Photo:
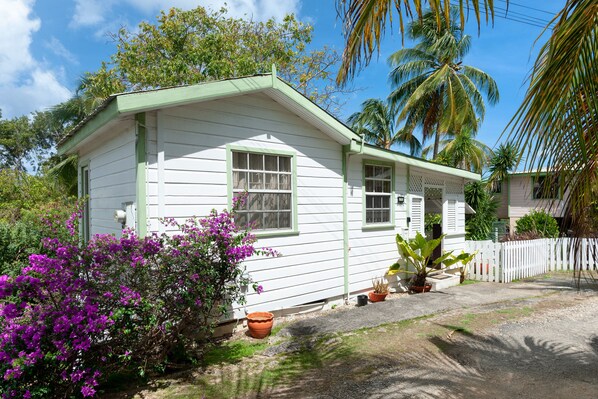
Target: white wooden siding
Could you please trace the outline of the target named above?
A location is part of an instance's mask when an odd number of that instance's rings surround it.
[[[114,210],[122,208],[122,202],[135,202],[136,178],[135,135],[135,129],[133,120],[128,120],[117,129],[102,136],[82,147],[79,153],[79,166],[89,164],[90,214],[90,234],[112,234],[120,236],[121,232],[121,225],[116,223],[113,218]]]
[[[400,205],[395,204],[397,194],[405,195],[407,182],[406,177],[407,167],[403,165],[395,164],[394,171],[394,195],[390,200],[395,203],[393,217],[395,228],[373,229],[364,228],[363,199],[362,187],[363,175],[363,161],[369,159],[357,154],[349,155],[348,168],[348,190],[347,194],[349,246],[349,292],[354,293],[372,288],[372,278],[383,277],[386,273],[390,265],[397,261],[398,255],[395,238],[397,233],[405,234],[407,228],[406,219],[406,204]]]
[[[150,220],[150,231],[160,231],[158,217],[174,217],[180,220],[194,216],[205,216],[214,208],[221,210],[227,206],[227,177],[226,144],[263,149],[292,151],[296,154],[297,168],[297,206],[299,235],[293,235],[260,239],[256,245],[271,247],[282,253],[283,257],[250,259],[246,264],[250,275],[264,287],[265,291],[260,295],[249,293],[246,309],[237,310],[236,316],[242,316],[245,310],[273,310],[342,295],[344,291],[342,191],[342,150],[340,145],[293,114],[264,94],[256,94],[161,110],[155,116],[157,129],[156,146],[147,158],[155,162],[148,164],[148,216]]]
[[[533,199],[533,195],[532,176],[524,175],[512,175],[510,178],[510,198],[509,217],[512,219],[514,227],[514,221],[528,214],[533,210],[538,210],[543,209],[555,217],[562,217],[564,213],[564,201],[560,200],[549,200]]]

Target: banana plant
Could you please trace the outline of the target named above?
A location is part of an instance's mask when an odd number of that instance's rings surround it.
[[[394,275],[400,273],[412,274],[413,276],[410,281],[410,286],[424,286],[428,275],[433,272],[437,273],[459,263],[463,265],[461,269],[474,258],[475,253],[469,253],[463,252],[457,256],[453,255],[453,251],[443,253],[442,255],[431,261],[432,264],[435,268],[428,267],[434,251],[441,243],[445,235],[443,235],[436,239],[428,240],[418,232],[415,238],[410,240],[406,240],[398,233],[396,239],[397,246],[399,253],[404,261],[404,268],[399,261],[391,265],[387,273],[389,275]]]

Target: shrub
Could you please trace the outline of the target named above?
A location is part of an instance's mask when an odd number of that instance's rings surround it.
[[[494,198],[488,190],[486,182],[473,182],[465,185],[465,201],[477,212],[472,215],[466,215],[466,240],[485,240],[491,238],[492,234],[492,228],[493,224],[497,219],[496,213],[498,205]]]
[[[56,238],[44,239],[45,254],[31,255],[28,264],[17,277],[0,276],[0,378],[4,379],[0,392],[5,397],[94,396],[98,385],[103,379],[116,373],[136,371],[142,375],[149,371],[161,369],[176,350],[193,355],[210,337],[215,321],[230,309],[234,302],[244,303],[245,297],[242,287],[250,283],[241,262],[255,254],[276,255],[273,250],[254,248],[255,237],[247,230],[241,230],[234,224],[233,213],[213,211],[206,219],[192,220],[180,225],[173,221],[167,222],[178,227],[182,233],[172,236],[137,237],[132,231],[125,231],[120,239],[109,235],[96,235],[88,244],[80,246],[74,234],[66,241]],[[263,288],[254,284],[254,289],[259,293]]]
[[[80,207],[73,203],[47,210],[45,216],[30,215],[12,223],[0,220],[0,275],[8,275],[15,276],[20,274],[22,268],[29,264],[29,255],[36,253],[43,253],[47,252],[42,243],[42,237],[58,238],[64,241],[69,241],[77,228]]]
[[[539,238],[555,238],[559,236],[559,227],[557,222],[554,217],[542,210],[538,211],[533,211],[516,221],[516,233],[519,235],[525,233],[536,233]]]

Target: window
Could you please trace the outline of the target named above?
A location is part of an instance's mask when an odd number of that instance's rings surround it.
[[[538,176],[532,178],[533,188],[533,199],[558,199],[559,197],[560,188],[559,179],[554,176]]]
[[[81,223],[81,232],[82,238],[84,242],[88,242],[90,238],[90,208],[89,204],[90,200],[89,196],[90,192],[89,187],[89,170],[88,166],[84,166],[86,167],[81,168],[81,197],[85,199],[82,218]]]
[[[365,164],[364,169],[365,193],[365,224],[387,224],[391,223],[392,185],[392,167],[388,166]]]
[[[237,151],[232,150],[232,173],[233,197],[247,191],[248,197],[244,209],[239,210],[236,217],[236,222],[240,225],[250,224],[255,230],[285,230],[292,229],[293,209],[292,157],[287,155],[266,154]]]

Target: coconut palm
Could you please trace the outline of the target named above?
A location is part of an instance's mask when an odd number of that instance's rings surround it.
[[[417,155],[421,150],[421,144],[417,138],[412,134],[404,129],[397,129],[395,123],[395,113],[389,104],[379,99],[368,99],[362,103],[362,110],[352,114],[348,119],[348,123],[356,133],[360,134],[365,140],[375,145],[385,149],[390,149],[394,145],[408,145],[411,155]]]
[[[374,52],[379,50],[380,42],[384,34],[387,21],[392,21],[393,14],[398,16],[399,28],[402,36],[404,33],[404,19],[412,18],[415,14],[419,17],[423,16],[426,3],[439,23],[443,15],[446,21],[451,21],[452,17],[450,12],[451,2],[436,0],[423,1],[419,0],[336,0],[338,16],[342,19],[344,35],[346,40],[342,63],[337,78],[337,83],[344,83],[351,78],[359,68],[368,64]],[[487,22],[494,19],[493,0],[468,0],[467,2],[460,1],[458,17],[462,28],[465,22],[465,11],[472,9],[479,26],[481,21],[480,13],[485,13]]]
[[[464,169],[477,173],[481,173],[484,167],[486,166],[493,155],[492,150],[487,145],[480,141],[475,139],[471,130],[463,130],[455,135],[448,135],[440,141],[439,146],[441,150],[438,154],[437,158],[441,159],[447,165]],[[427,157],[434,147],[428,145],[422,152],[423,157]]]
[[[564,199],[577,234],[597,233],[596,212],[595,199],[598,192],[598,68],[596,61],[598,45],[598,3],[594,0],[567,0],[563,9],[551,22],[554,26],[546,44],[541,48],[530,78],[530,84],[523,102],[511,123],[511,138],[517,148],[526,159],[528,169],[549,169],[559,176],[569,194]]]
[[[402,49],[389,56],[389,63],[392,68],[389,79],[394,89],[389,96],[392,105],[403,110],[398,116],[399,121],[405,120],[407,130],[421,127],[424,141],[434,136],[433,158],[438,155],[441,136],[448,133],[458,132],[464,129],[475,133],[484,117],[485,109],[484,96],[491,105],[497,103],[499,98],[498,88],[494,80],[487,74],[479,69],[462,64],[462,60],[469,50],[472,37],[463,34],[462,29],[454,22],[454,15],[447,26],[443,15],[439,26],[435,15],[429,11],[419,20],[412,22],[409,27],[409,37],[420,42],[413,48]]]

